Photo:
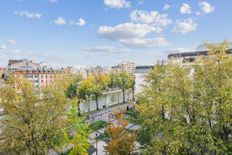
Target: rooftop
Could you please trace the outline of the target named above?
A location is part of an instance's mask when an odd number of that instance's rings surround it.
[[[173,58],[184,57],[188,57],[203,56],[207,56],[208,55],[208,51],[194,51],[196,52],[191,52],[177,53],[172,53],[168,55],[168,58]],[[227,52],[227,54],[232,54],[232,49],[228,49]]]

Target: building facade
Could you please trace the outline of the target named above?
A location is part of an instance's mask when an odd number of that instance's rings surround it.
[[[168,55],[168,62],[171,63],[177,64],[183,67],[187,67],[193,65],[193,64],[195,61],[197,57],[201,56],[202,57],[206,57],[207,59],[208,55],[208,51],[196,51],[194,52],[177,53],[173,53]],[[232,49],[229,49],[226,51],[229,56],[232,56]]]
[[[147,84],[146,83],[145,80],[146,76],[153,68],[153,66],[136,66],[135,71],[135,92],[136,94],[142,91],[143,85]]]
[[[103,92],[101,96],[98,99],[99,110],[100,109],[104,109],[109,107],[115,105],[122,103],[123,103],[123,94],[121,89],[113,89],[115,90],[106,91],[108,92]],[[80,109],[82,113],[93,111],[95,111],[97,108],[95,99],[93,96],[91,97],[85,101],[81,103],[80,104]],[[133,99],[133,95],[131,90],[126,90],[125,93],[125,100],[128,101]]]
[[[122,63],[112,67],[111,69],[114,71],[122,71],[122,70],[127,72],[131,74],[134,74],[135,72],[135,63],[131,62],[125,62],[123,63]]]
[[[55,70],[48,66],[43,62],[44,63],[36,63],[30,60],[25,59],[21,60],[9,60],[7,70],[7,74],[13,73],[15,77],[24,78],[32,82],[33,84],[36,88],[40,88],[48,85],[52,83],[53,83],[55,75],[55,74],[59,72],[59,70]]]

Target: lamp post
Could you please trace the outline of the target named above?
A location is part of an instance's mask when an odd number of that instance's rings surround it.
[[[96,155],[98,155],[98,144],[97,146],[98,142],[97,144],[98,140],[97,138],[98,134],[96,134]]]

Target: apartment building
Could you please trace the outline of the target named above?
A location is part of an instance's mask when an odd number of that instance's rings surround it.
[[[131,74],[134,74],[135,72],[135,63],[131,62],[125,62],[123,63],[122,63],[112,67],[112,70],[117,71],[122,71],[122,70],[127,72]]]
[[[30,60],[24,59],[22,60],[9,60],[7,70],[7,74],[14,73],[15,76],[21,78],[25,78],[33,83],[33,84],[36,88],[40,88],[44,86],[46,86],[52,83],[53,83],[54,79],[56,73],[60,72],[60,70],[55,70],[50,67],[51,66],[45,65],[44,61],[43,63],[36,63]]]

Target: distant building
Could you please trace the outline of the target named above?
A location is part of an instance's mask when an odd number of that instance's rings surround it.
[[[208,57],[208,51],[196,51],[194,52],[177,53],[173,53],[168,55],[168,62],[177,64],[183,67],[191,66],[198,56]],[[228,55],[232,55],[232,49],[228,49],[227,52]]]
[[[89,67],[87,70],[87,74],[90,75],[88,74],[93,74],[106,73],[108,72],[108,68],[100,66],[95,66],[97,67]]]
[[[22,60],[9,60],[7,70],[6,72],[7,74],[14,73],[15,76],[21,78],[25,78],[33,83],[34,86],[38,88],[49,85],[49,84],[53,83],[54,79],[56,73],[60,71],[61,70],[54,70],[44,62],[40,63],[36,63],[30,60],[24,59]]]
[[[122,71],[122,70],[127,72],[131,74],[134,74],[135,72],[135,63],[131,62],[125,62],[123,63],[116,65],[118,66],[114,66],[113,65],[112,70],[117,71]]]
[[[151,70],[153,69],[153,66],[136,66],[135,69],[135,93],[138,93],[142,91],[142,86],[145,85],[145,78],[146,76],[150,71]]]

